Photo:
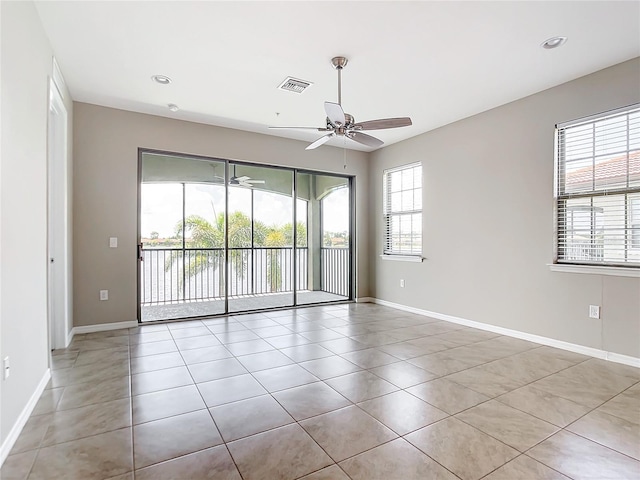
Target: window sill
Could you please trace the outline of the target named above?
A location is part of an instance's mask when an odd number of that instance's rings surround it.
[[[551,271],[569,273],[590,274],[603,275],[640,278],[640,269],[624,267],[596,266],[590,265],[554,264],[547,264]]]
[[[389,255],[381,254],[380,257],[382,260],[393,261],[413,262],[420,263],[425,259],[421,256],[403,255]]]

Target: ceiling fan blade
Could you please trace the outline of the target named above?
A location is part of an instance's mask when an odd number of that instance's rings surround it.
[[[269,129],[280,129],[301,130],[306,130],[325,131],[329,131],[329,129],[320,127],[300,127],[280,126],[270,126]]]
[[[321,137],[306,147],[305,150],[311,150],[316,148],[322,145],[332,138],[335,134],[333,132]]]
[[[345,117],[345,113],[340,104],[335,103],[331,102],[326,102],[324,103],[326,114],[332,124],[337,125],[344,125],[346,121]]]
[[[243,182],[250,179],[250,177],[246,176],[243,176],[239,177],[233,177],[234,179],[238,181]]]
[[[353,129],[354,128],[358,130],[370,130],[385,129],[409,126],[413,124],[409,117],[401,117],[399,118],[394,118],[380,119],[368,121],[360,122],[354,125]]]
[[[238,182],[239,187],[240,186],[247,187],[251,188],[252,186],[252,184],[244,182]]]
[[[243,181],[246,183],[253,184],[265,184],[265,180],[249,180],[251,179]]]
[[[357,142],[367,146],[376,148],[382,146],[384,142],[372,136],[363,133],[357,132],[353,132],[347,136]]]

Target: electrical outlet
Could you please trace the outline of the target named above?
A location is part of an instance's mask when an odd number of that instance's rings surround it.
[[[406,280],[402,279],[400,281],[400,287],[403,288],[405,287],[405,281]]]
[[[110,237],[109,240],[109,247],[112,248],[117,248],[118,246],[118,238],[116,237]]]
[[[108,300],[108,290],[100,290],[100,300],[103,301]]]
[[[600,317],[600,306],[594,305],[590,305],[589,308],[589,317],[595,319],[599,319]]]
[[[3,363],[3,377],[5,380],[9,377],[10,373],[10,363],[9,358],[8,356],[4,358]]]

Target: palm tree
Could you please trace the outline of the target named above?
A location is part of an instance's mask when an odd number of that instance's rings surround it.
[[[176,237],[191,234],[185,243],[187,248],[198,249],[185,252],[184,271],[184,278],[188,279],[211,268],[221,271],[224,260],[224,240],[225,218],[224,214],[218,214],[213,223],[197,215],[192,215],[176,225]],[[229,215],[228,231],[229,260],[237,277],[243,277],[248,267],[249,261],[248,249],[252,248],[252,238],[254,246],[277,247],[292,245],[292,227],[290,223],[280,227],[276,226],[268,227],[263,223],[258,221],[251,222],[251,218],[244,213],[236,211]],[[267,250],[267,280],[271,292],[282,291],[282,272],[280,258],[280,250]],[[298,246],[306,246],[307,242],[306,226],[298,221],[296,234]],[[171,270],[174,264],[181,265],[182,251],[174,251],[165,264],[165,271]],[[183,280],[179,278],[180,288]]]
[[[278,249],[269,249],[267,252],[267,280],[271,292],[277,292],[282,291],[282,279],[281,256],[282,250]],[[286,245],[287,241],[285,233],[281,230],[272,229],[268,234],[265,243],[270,247],[282,247]]]

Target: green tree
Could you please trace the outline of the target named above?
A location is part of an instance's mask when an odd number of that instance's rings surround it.
[[[277,292],[282,291],[282,270],[280,260],[282,250],[270,248],[267,252],[267,281],[270,287],[270,292]],[[284,247],[287,243],[287,239],[284,230],[272,228],[265,239],[266,246],[271,247]]]
[[[306,225],[301,222],[297,222],[296,227],[296,246],[301,247],[307,247],[307,232]],[[293,244],[293,231],[291,222],[281,226],[281,230],[285,237],[286,241],[285,245],[289,246]]]
[[[187,252],[184,263],[185,277],[190,278],[210,268],[223,268],[224,258],[224,242],[225,220],[224,214],[219,214],[213,223],[197,215],[192,215],[186,218],[184,224],[180,221],[176,226],[176,237],[182,238],[184,228],[187,248],[202,249],[220,249],[213,253],[209,251],[198,250]],[[251,218],[242,212],[234,212],[229,215],[228,230],[229,262],[237,275],[243,276],[248,268],[249,258],[247,249],[252,247],[252,225]],[[253,221],[253,245],[265,247],[283,247],[292,245],[292,224],[268,227],[263,222]],[[281,249],[267,250],[267,280],[272,292],[281,291],[283,278],[281,264]],[[181,268],[183,251],[175,251],[165,264],[165,270],[169,271],[176,263]],[[306,226],[298,221],[297,228],[297,246],[306,246],[307,242]]]
[[[267,257],[267,280],[270,286],[270,291],[275,292],[282,291],[282,283],[283,277],[281,263],[282,255],[282,250],[269,250]],[[293,231],[292,224],[288,223],[280,227],[272,227],[269,232],[265,240],[266,246],[275,247],[293,246]],[[298,221],[296,227],[296,247],[307,247],[307,234],[306,225]]]
[[[187,248],[198,248],[221,249],[224,247],[224,219],[221,230],[217,221],[213,225],[205,219],[197,215],[193,215],[186,218],[184,224],[181,221],[177,223],[175,231],[175,237],[182,238],[184,232],[191,233],[190,237],[186,245]],[[171,270],[176,263],[179,269],[183,265],[185,277],[190,278],[198,273],[206,270],[210,267],[219,268],[222,264],[224,259],[220,251],[211,253],[206,251],[197,250],[193,252],[184,252],[181,250],[175,250],[165,263],[165,271]],[[182,280],[183,276],[179,274],[179,287],[182,288]],[[183,263],[183,255],[186,256]]]

